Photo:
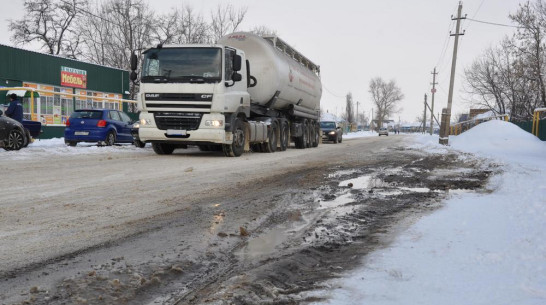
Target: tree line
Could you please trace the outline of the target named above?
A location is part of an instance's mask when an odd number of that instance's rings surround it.
[[[229,4],[221,4],[207,14],[195,11],[190,5],[172,8],[168,13],[158,13],[144,0],[24,0],[25,16],[18,20],[10,20],[9,27],[12,42],[19,46],[31,44],[46,53],[127,70],[129,69],[129,59],[132,52],[138,53],[145,48],[159,44],[214,43],[221,37],[238,29],[247,14],[247,8],[237,8]],[[270,34],[274,32],[263,26],[252,29],[253,31]]]
[[[535,108],[546,107],[546,77],[545,73],[546,57],[545,45],[546,41],[546,3],[542,0],[535,0],[519,4],[518,11],[508,16],[517,26],[515,33],[510,37],[506,37],[497,45],[487,49],[464,71],[465,79],[465,91],[469,94],[471,103],[476,106],[488,108],[497,114],[509,114],[512,121],[529,120],[532,116]]]

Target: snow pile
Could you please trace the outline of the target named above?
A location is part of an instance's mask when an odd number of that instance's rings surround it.
[[[450,137],[449,142],[452,147],[458,150],[477,154],[483,156],[498,158],[504,161],[529,161],[529,158],[539,158],[539,160],[532,160],[539,163],[546,159],[546,144],[530,133],[511,123],[499,120],[492,120],[478,125],[456,137]]]
[[[372,131],[358,131],[356,132],[352,132],[343,135],[343,138],[346,139],[358,138],[375,136],[376,138],[378,135],[378,134]]]
[[[491,178],[488,187],[492,192],[459,194],[447,200],[443,208],[421,219],[398,237],[390,247],[376,251],[368,257],[363,268],[352,272],[349,277],[332,283],[339,288],[332,291],[324,291],[318,294],[330,298],[326,304],[455,304],[514,304],[523,305],[546,304],[546,182],[546,144],[513,124],[500,121],[491,121],[479,125],[457,137],[450,137],[451,149],[432,143],[433,138],[437,143],[438,137],[416,136],[422,148],[433,153],[440,153],[454,149],[472,153],[480,157],[488,157],[501,164],[503,172]]]

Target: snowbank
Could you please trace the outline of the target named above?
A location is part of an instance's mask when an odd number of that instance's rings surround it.
[[[493,159],[503,167],[503,173],[493,177],[487,187],[493,192],[482,194],[474,193],[460,194],[448,200],[443,208],[424,218],[397,237],[390,247],[375,252],[367,258],[362,269],[352,272],[347,278],[331,283],[336,289],[332,291],[322,291],[319,295],[329,297],[327,304],[444,304],[482,304],[531,305],[546,304],[546,182],[546,144],[513,124],[501,121],[490,121],[477,126],[459,136],[450,138],[451,147],[439,146],[437,136],[415,136],[420,147],[432,153],[445,153],[454,149]]]

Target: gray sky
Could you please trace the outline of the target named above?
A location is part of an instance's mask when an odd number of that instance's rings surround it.
[[[372,105],[368,89],[371,78],[380,77],[386,80],[394,79],[406,97],[400,104],[402,111],[391,118],[397,120],[414,121],[423,111],[424,94],[429,93],[429,103],[432,78],[431,72],[436,66],[439,73],[437,80],[439,84],[435,98],[435,113],[446,107],[453,48],[453,37],[449,38],[449,31],[455,32],[455,24],[450,17],[456,15],[458,0],[339,0],[335,1],[311,0],[149,0],[157,12],[168,12],[170,8],[187,4],[206,15],[220,3],[230,3],[236,7],[247,7],[248,11],[241,29],[247,29],[261,25],[276,30],[280,37],[321,67],[323,90],[321,105],[324,110],[341,115],[345,108],[345,94],[352,91],[354,100],[360,102],[359,109],[369,115]],[[466,33],[460,40],[457,64],[457,74],[453,104],[453,114],[467,111],[469,107],[463,100],[462,73],[487,47],[496,45],[506,35],[513,35],[515,28],[489,25],[466,20],[461,24]],[[467,14],[469,18],[501,24],[511,24],[508,14],[516,11],[521,0],[463,0],[463,15]],[[11,45],[7,24],[7,19],[17,19],[23,15],[23,0],[14,0],[3,3],[3,9],[7,18],[0,21],[0,43]]]

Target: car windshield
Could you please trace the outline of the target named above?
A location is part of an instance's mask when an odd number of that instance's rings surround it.
[[[144,56],[142,72],[142,82],[217,82],[221,80],[221,73],[222,61],[220,48],[162,48],[160,49],[151,49],[145,52]]]
[[[70,117],[73,118],[82,118],[101,119],[102,117],[102,111],[97,111],[88,110],[84,111],[77,111],[73,113]]]
[[[320,122],[320,124],[321,128],[326,129],[326,128],[329,129],[334,129],[335,127],[335,122]]]

